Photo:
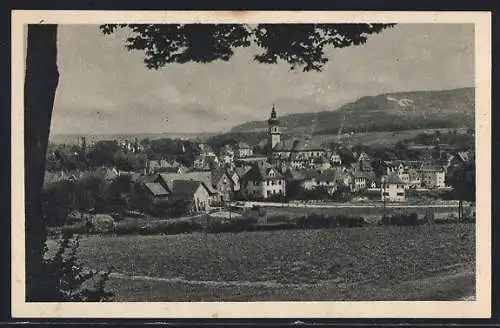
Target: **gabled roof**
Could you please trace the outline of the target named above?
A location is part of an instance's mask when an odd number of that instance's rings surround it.
[[[372,180],[375,178],[375,174],[371,172],[361,171],[357,171],[352,173],[352,177],[356,179],[363,178],[368,180]]]
[[[212,186],[212,175],[211,171],[190,171],[192,172],[180,173],[167,173],[159,174],[158,177],[162,179],[166,184],[170,190],[173,190],[173,184],[175,180],[182,180],[203,182],[207,188],[212,194],[217,192]]]
[[[236,167],[235,170],[236,173],[240,178],[244,176],[248,171],[252,169],[252,166],[250,165],[246,165],[244,166]]]
[[[417,169],[414,169],[412,168],[408,170],[408,174],[411,180],[413,180],[417,178],[420,178],[420,175]]]
[[[192,197],[201,185],[202,186],[210,193],[210,191],[204,183],[200,181],[188,180],[176,180],[174,181],[173,182],[173,193],[184,196]]]
[[[295,140],[291,139],[285,139],[287,140],[282,140],[278,143],[277,143],[273,149],[273,150],[278,151],[291,151],[294,145]]]
[[[424,163],[423,165],[422,163],[421,170],[424,171],[428,172],[431,171],[438,171],[436,172],[444,171],[444,167],[440,165],[433,163]]]
[[[246,180],[257,181],[271,180],[278,179],[282,179],[284,178],[282,174],[280,173],[278,169],[267,164],[268,165],[254,165],[242,178]],[[274,172],[274,176],[270,176],[271,172]]]
[[[237,148],[240,149],[249,149],[251,148],[250,145],[245,142],[238,142],[237,144]]]
[[[474,154],[473,152],[465,151],[460,151],[458,152],[457,153],[457,157],[462,161],[466,163],[467,163],[473,160],[474,156]]]
[[[150,183],[145,183],[144,185],[148,191],[149,190],[154,196],[164,196],[169,194],[169,193],[161,184],[157,183],[153,183],[149,182]]]
[[[145,175],[141,173],[136,172],[131,175],[131,181],[134,182],[140,183],[153,182],[155,178],[156,177],[152,176]]]
[[[358,158],[358,160],[366,159],[370,159],[371,158],[367,153],[363,151],[364,152],[361,152],[357,158]]]
[[[219,167],[221,168],[217,168],[211,171],[211,183],[212,185],[216,185],[222,179],[225,174],[226,176],[226,169],[223,167]]]

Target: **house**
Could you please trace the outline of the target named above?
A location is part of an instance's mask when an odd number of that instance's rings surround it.
[[[280,195],[285,196],[286,192],[285,179],[283,175],[274,167],[268,164],[254,164],[250,170],[241,178],[241,189],[244,195],[249,198],[261,198],[265,199],[273,196],[274,195]]]
[[[233,164],[235,156],[235,153],[232,146],[230,145],[225,145],[220,149],[219,162],[224,164],[231,165]]]
[[[219,158],[216,156],[212,154],[202,154],[195,159],[193,163],[193,170],[202,171],[209,171],[214,168],[219,166]]]
[[[378,187],[380,187],[380,183],[376,183],[378,182],[377,179],[373,178],[374,179],[368,179],[366,183],[367,187],[367,189],[372,190],[378,190]]]
[[[319,157],[321,158],[316,158],[314,162],[315,164],[315,168],[321,171],[325,171],[331,169],[332,167],[332,166],[329,160],[325,157]]]
[[[448,165],[446,166],[455,166],[474,161],[474,155],[475,155],[473,151],[459,151],[449,157],[448,160]]]
[[[240,188],[240,177],[236,170],[227,170],[227,173],[232,182],[233,190],[234,194],[235,193],[239,192]]]
[[[350,181],[349,177],[341,170],[329,169],[331,170],[321,171],[312,170],[306,172],[304,180],[301,186],[306,190],[312,190],[316,188],[321,187],[326,188],[330,194],[335,192],[339,186],[348,186]]]
[[[392,201],[397,202],[405,200],[405,185],[398,176],[397,174],[390,174],[385,176],[382,181],[380,190],[381,194],[381,200],[386,201]]]
[[[203,182],[209,191],[210,195],[210,204],[222,201],[227,201],[231,200],[234,194],[234,184],[227,172],[224,168],[217,168],[210,171],[193,171],[180,174],[174,173],[169,174],[165,173],[159,174],[155,180],[157,182],[163,185],[168,190],[172,191],[174,180],[187,180]]]
[[[95,173],[96,174],[103,178],[106,182],[110,182],[114,180],[120,175],[117,169],[113,167],[114,168],[108,168],[104,167],[96,170]]]
[[[320,147],[316,147],[311,145],[310,141],[306,140],[308,138],[287,139],[281,140],[281,133],[279,125],[280,124],[275,107],[273,105],[268,122],[268,128],[267,149],[269,150],[269,154],[270,159],[289,159],[294,154],[299,154],[303,156],[307,159],[317,157],[321,157],[325,155],[326,151]]]
[[[211,185],[218,193],[221,201],[225,202],[229,201],[233,198],[234,192],[234,183],[231,177],[225,168],[218,168],[211,171]]]
[[[304,160],[296,158],[294,158],[290,160],[289,165],[291,168],[296,169],[305,169]]]
[[[160,183],[153,183],[149,182],[144,184],[145,189],[147,192],[147,196],[149,200],[150,200],[152,204],[157,204],[168,199],[170,192],[164,188]]]
[[[408,171],[409,182],[408,185],[408,189],[416,189],[421,188],[422,184],[421,177],[421,175],[419,171],[413,168],[410,168]]]
[[[361,152],[357,158],[358,162],[369,162],[371,161],[371,157],[365,152],[363,152],[365,151]]]
[[[242,165],[244,166],[239,166],[234,168],[234,172],[238,175],[240,182],[241,185],[241,179],[248,171],[252,169],[252,165]]]
[[[200,181],[188,180],[174,180],[172,186],[172,194],[176,197],[189,200],[191,204],[189,211],[191,213],[207,212],[210,208],[210,204],[211,194],[205,183]]]
[[[444,167],[430,163],[422,165],[421,172],[421,183],[423,187],[431,189],[445,187],[445,171]]]
[[[334,192],[337,188],[337,176],[335,171],[322,172],[314,170],[310,170],[305,173],[305,177],[302,186],[305,190],[311,190],[316,189],[322,187],[326,189],[330,194]]]
[[[187,170],[187,168],[180,163],[176,161],[175,160],[171,161],[165,159],[162,159],[158,160],[148,160],[146,163],[146,172],[149,174],[154,174],[160,172],[171,173],[175,173],[173,172],[179,173]]]
[[[176,173],[180,174],[185,173],[188,171],[188,168],[183,165],[178,165],[180,166],[175,166],[162,168],[157,172],[168,173]]]
[[[351,179],[351,190],[354,191],[359,191],[367,189],[370,185],[369,186],[369,182],[374,180],[374,175],[366,172],[361,171],[357,171],[357,172],[350,173]]]
[[[236,146],[236,156],[239,158],[248,157],[253,155],[253,151],[252,147],[245,142],[238,142]]]
[[[211,147],[207,144],[203,143],[199,143],[198,145],[199,151],[200,149],[200,154],[205,157],[206,156],[215,156],[215,153]]]
[[[255,154],[252,156],[250,156],[242,158],[236,158],[234,162],[236,166],[252,165],[253,164],[263,165],[266,163],[267,163],[268,158],[265,156],[256,156]]]
[[[342,161],[341,156],[336,152],[334,151],[330,153],[328,158],[333,166],[338,166],[342,165]]]

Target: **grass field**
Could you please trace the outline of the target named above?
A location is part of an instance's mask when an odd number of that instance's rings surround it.
[[[412,139],[422,133],[433,133],[438,130],[442,133],[445,133],[454,129],[446,129],[421,129],[417,130],[393,131],[375,132],[375,131],[363,133],[357,133],[350,135],[343,136],[318,134],[313,136],[313,140],[311,142],[315,144],[319,144],[331,141],[341,143],[344,145],[358,145],[360,144],[368,146],[384,146],[393,145],[400,141]],[[464,133],[467,129],[461,128],[455,129],[460,133]]]
[[[82,263],[89,268],[106,269],[112,265],[116,274],[108,284],[115,293],[118,301],[202,301],[231,300],[235,301],[304,300],[429,300],[456,299],[464,295],[474,294],[475,225],[464,223],[432,226],[344,228],[324,230],[304,230],[208,234],[198,233],[162,236],[82,237],[79,253]]]

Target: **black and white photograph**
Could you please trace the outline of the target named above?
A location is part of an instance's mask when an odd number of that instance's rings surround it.
[[[18,73],[13,89],[18,88],[17,123],[21,130],[12,138],[20,157],[16,182],[23,184],[12,192],[21,207],[13,213],[13,257],[13,281],[20,277],[23,286],[11,297],[27,306],[57,304],[60,312],[64,305],[83,304],[80,310],[98,302],[96,316],[108,305],[115,306],[109,315],[127,315],[136,305],[159,304],[232,304],[234,309],[259,302],[271,317],[273,304],[311,302],[365,306],[357,311],[360,315],[376,302],[404,303],[411,314],[411,302],[442,302],[428,310],[439,316],[449,303],[459,306],[489,305],[489,284],[490,220],[489,49],[480,33],[489,29],[489,15],[462,14],[462,20],[436,15],[426,21],[405,19],[413,13],[344,18],[339,12],[319,21],[312,14],[301,20],[276,12],[282,20],[259,18],[258,13],[223,14],[212,20],[184,12],[190,20],[145,19],[145,13],[111,22],[105,14],[86,22],[76,15],[58,20],[64,13],[44,16],[35,12],[33,17],[19,22]],[[316,309],[315,315],[342,315],[328,312]],[[213,317],[228,315],[214,310]]]

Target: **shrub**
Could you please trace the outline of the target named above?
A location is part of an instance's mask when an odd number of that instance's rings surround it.
[[[124,235],[138,233],[141,227],[141,223],[138,221],[128,221],[126,222],[121,222],[116,224],[115,229],[115,234],[120,235]]]
[[[83,234],[88,233],[87,228],[85,224],[78,224],[76,225],[67,225],[62,227],[61,231],[64,235]]]
[[[192,221],[173,221],[175,222],[171,222],[168,224],[163,226],[160,230],[162,232],[166,234],[170,234],[191,233],[197,231],[202,231],[203,227],[199,223]]]
[[[290,216],[288,215],[273,215],[267,217],[267,222],[270,223],[283,222],[281,223],[289,222],[290,220]]]
[[[381,222],[382,224],[386,225],[407,226],[416,226],[423,222],[418,220],[418,214],[414,212],[413,212],[409,214],[401,213],[395,214],[391,216],[383,216]]]
[[[51,259],[45,259],[42,265],[42,274],[44,279],[39,282],[37,299],[40,301],[50,301],[54,302],[67,301],[94,302],[111,301],[113,294],[105,290],[105,285],[109,277],[110,271],[104,273],[100,273],[96,271],[85,271],[78,260],[76,255],[79,244],[79,236],[72,237],[68,233],[63,239],[59,241],[59,247],[57,253]],[[83,287],[92,282],[91,287]]]

